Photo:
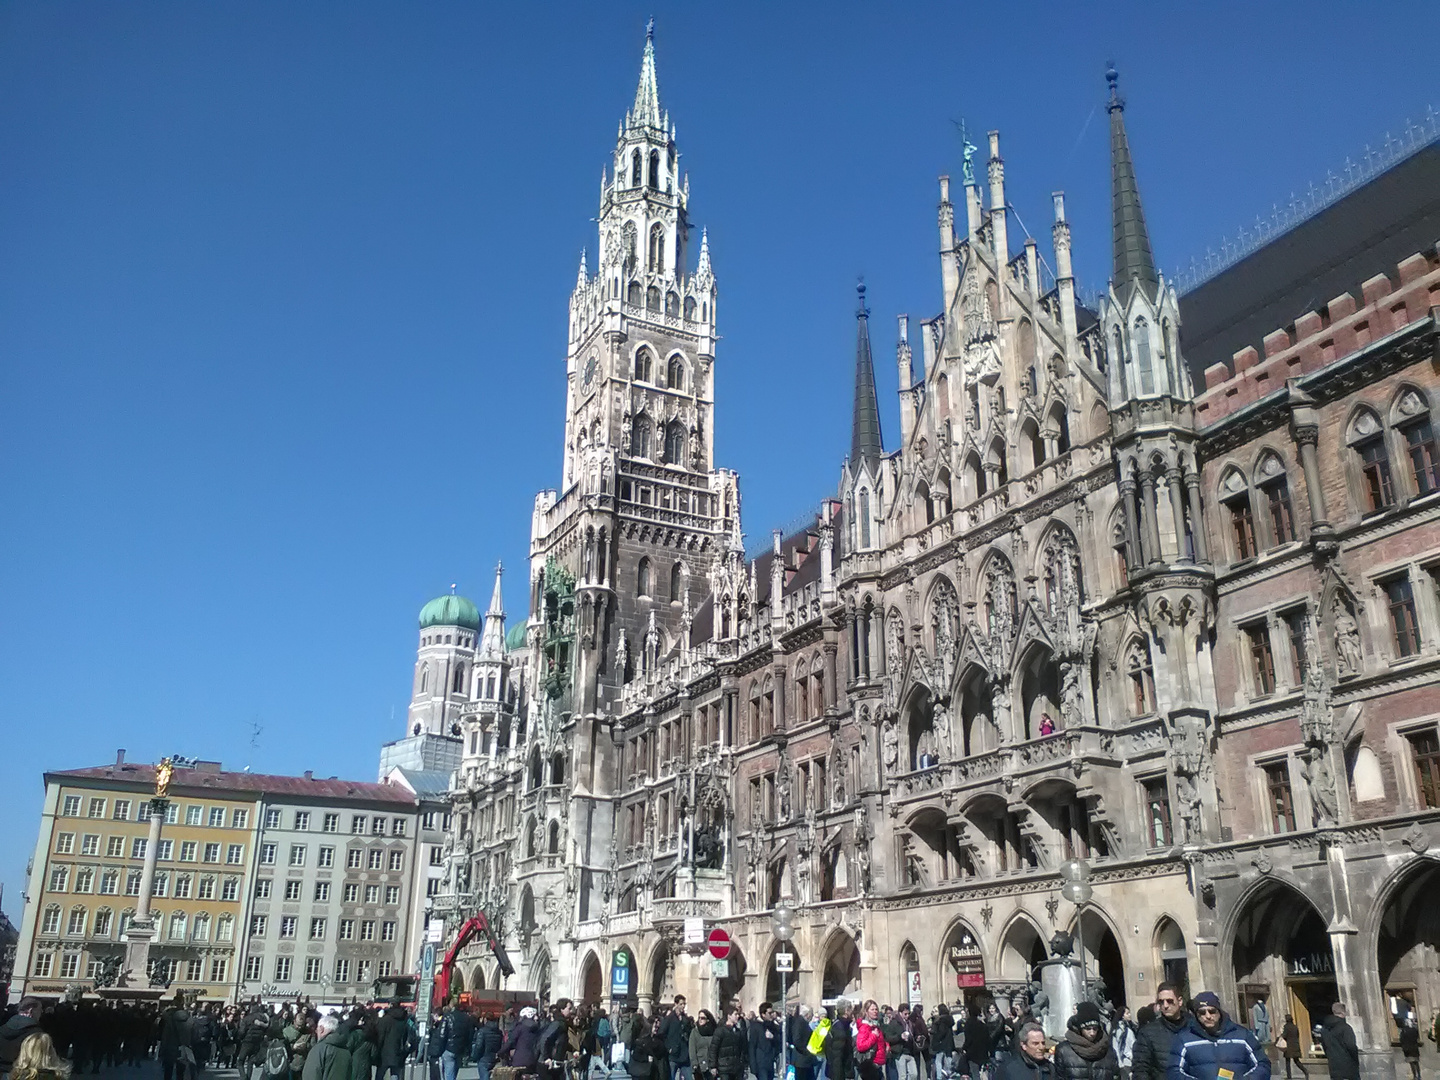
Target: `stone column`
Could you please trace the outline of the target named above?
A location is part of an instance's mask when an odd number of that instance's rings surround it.
[[[837,688],[837,665],[838,643],[828,640],[824,643],[825,665],[824,708],[827,713],[836,710]]]
[[[1208,546],[1206,540],[1204,519],[1202,513],[1199,473],[1193,470],[1186,474],[1185,481],[1188,491],[1190,512],[1197,562],[1208,562]]]
[[[1291,436],[1297,447],[1304,477],[1313,532],[1331,532],[1320,473],[1317,450],[1318,434],[1318,415],[1313,398],[1300,389],[1293,379],[1287,385],[1291,415]]]
[[[1154,475],[1147,471],[1142,473],[1140,479],[1142,524],[1149,553],[1146,565],[1162,565],[1164,560],[1160,547],[1156,509],[1156,495]]]
[[[1185,498],[1182,489],[1182,475],[1178,463],[1167,470],[1166,477],[1170,495],[1173,519],[1175,523],[1177,542],[1177,557],[1184,558],[1185,524]]]
[[[136,913],[126,929],[127,944],[125,962],[127,982],[144,987],[149,985],[149,953],[151,944],[158,933],[150,914],[150,908],[162,826],[169,804],[167,799],[157,796],[149,801],[151,817],[145,858],[140,881],[140,894],[137,902]]]
[[[1128,568],[1133,571],[1140,566],[1140,535],[1135,515],[1134,499],[1136,487],[1134,479],[1121,477],[1119,487],[1127,532],[1126,559]]]

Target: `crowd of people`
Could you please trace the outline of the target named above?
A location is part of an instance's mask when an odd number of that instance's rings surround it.
[[[1286,1080],[1308,1080],[1302,1034],[1291,1015],[1273,1025],[1267,1009],[1251,1007],[1243,1024],[1228,1013],[1214,992],[1202,992],[1186,1003],[1181,988],[1165,982],[1137,1015],[1083,1000],[1075,1008],[1058,1040],[1051,1040],[1023,997],[1005,1014],[992,1002],[973,1010],[939,1004],[930,1009],[839,1001],[815,1010],[803,1003],[779,1013],[769,1001],[748,1012],[735,1001],[718,1016],[703,1007],[692,1017],[683,995],[655,1014],[621,1008],[616,1014],[563,999],[546,1009],[529,1006],[479,1014],[457,1004],[442,1010],[424,1046],[431,1080],[457,1080],[460,1068],[474,1064],[480,1080],[887,1080],[1268,1080],[1283,1062]],[[79,1001],[47,1006],[34,997],[23,999],[0,1027],[0,1080],[69,1080],[79,1074],[157,1059],[165,1080],[195,1080],[204,1068],[235,1068],[244,1080],[398,1080],[421,1044],[411,1011],[402,1005],[360,1006],[324,1013],[303,1002],[282,1006],[193,1004],[182,997],[165,1005]],[[1308,1035],[1322,1050],[1330,1080],[1360,1080],[1359,1050],[1343,1004],[1336,1004]],[[1401,1051],[1419,1080],[1418,1032],[1407,1043],[1402,1025]]]

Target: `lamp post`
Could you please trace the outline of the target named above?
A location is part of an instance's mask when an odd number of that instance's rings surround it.
[[[771,928],[773,936],[785,946],[794,937],[793,910],[782,901],[776,904],[771,915]],[[785,969],[776,967],[780,976],[781,1054],[780,1080],[786,1080],[788,1073],[788,1015],[786,1011],[786,994]],[[768,1078],[758,1078],[758,1080],[768,1080]]]
[[[1082,858],[1067,860],[1060,866],[1059,873],[1062,880],[1061,895],[1077,907],[1077,937],[1080,956],[1081,988],[1081,1000],[1089,1000],[1084,941],[1083,917],[1085,908],[1093,894],[1093,889],[1089,882],[1091,869],[1087,861]]]

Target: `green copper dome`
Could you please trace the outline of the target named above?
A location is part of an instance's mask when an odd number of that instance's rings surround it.
[[[432,600],[423,607],[419,616],[419,626],[421,630],[437,626],[447,627],[452,626],[478,631],[481,624],[481,616],[475,604],[467,598],[452,594],[442,596]]]
[[[508,653],[525,648],[526,638],[528,623],[524,619],[511,626],[505,636],[505,648]]]

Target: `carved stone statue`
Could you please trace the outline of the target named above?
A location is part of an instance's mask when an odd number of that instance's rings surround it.
[[[791,773],[788,761],[782,755],[778,771],[776,784],[778,817],[781,822],[790,821],[792,800]]]
[[[1201,839],[1201,798],[1198,784],[1194,774],[1176,770],[1176,789],[1179,806],[1179,814],[1183,827],[1185,841],[1197,844]]]
[[[1303,775],[1307,785],[1311,801],[1314,824],[1321,827],[1337,824],[1339,814],[1339,806],[1335,780],[1328,750],[1323,747],[1316,747],[1311,750],[1303,768]]]
[[[1361,673],[1363,665],[1360,636],[1358,624],[1343,602],[1337,597],[1334,604],[1334,642],[1338,670],[1342,677]]]
[[[694,865],[700,869],[721,869],[724,852],[717,825],[703,824],[696,829],[694,835]]]
[[[896,720],[892,717],[887,717],[882,726],[882,748],[883,762],[887,773],[893,774],[897,771],[899,763],[899,740]]]
[[[1082,724],[1084,719],[1081,693],[1080,664],[1075,661],[1067,661],[1061,664],[1061,710],[1064,726],[1068,728]]]

